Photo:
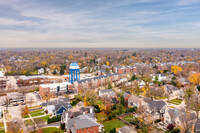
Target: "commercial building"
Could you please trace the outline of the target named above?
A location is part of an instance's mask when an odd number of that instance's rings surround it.
[[[42,97],[46,92],[52,92],[56,93],[61,92],[67,92],[71,90],[73,90],[73,85],[69,82],[63,82],[61,83],[57,83],[47,84],[43,84],[39,85],[39,92]]]

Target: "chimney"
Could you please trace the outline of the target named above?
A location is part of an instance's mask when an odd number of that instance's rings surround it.
[[[66,120],[68,120],[68,113],[65,113]]]
[[[93,113],[93,108],[90,108],[90,113]]]

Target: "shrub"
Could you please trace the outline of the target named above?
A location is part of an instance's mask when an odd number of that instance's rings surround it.
[[[61,121],[61,116],[56,116],[58,117],[55,117],[48,119],[47,123],[49,124],[50,123]]]
[[[130,124],[136,125],[135,126],[138,130],[140,128],[139,125],[139,120],[135,117],[134,116],[133,120],[130,121]]]
[[[98,105],[94,105],[95,109],[96,109],[95,112],[96,113],[100,113],[101,111]]]
[[[180,133],[181,132],[180,129],[177,128],[166,132],[167,133]]]
[[[77,104],[79,101],[75,100],[73,100],[70,104],[73,106]]]
[[[161,120],[162,119],[157,119],[156,118],[155,123],[159,123]]]
[[[110,133],[116,133],[116,129],[114,127],[111,131],[110,129]]]
[[[111,120],[112,120],[112,116],[111,112],[108,116],[108,119]]]
[[[137,107],[134,107],[126,109],[125,113],[134,112],[137,110]]]
[[[62,131],[63,130],[65,129],[65,123],[61,123],[60,126]]]
[[[117,108],[116,104],[115,103],[112,107],[111,105],[111,110],[116,110]]]
[[[167,129],[169,130],[173,130],[175,126],[172,124],[168,124]]]

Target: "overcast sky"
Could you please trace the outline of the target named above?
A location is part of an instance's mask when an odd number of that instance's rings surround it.
[[[143,48],[200,48],[200,0],[0,0],[0,47],[82,47],[103,47],[116,48],[120,47]]]

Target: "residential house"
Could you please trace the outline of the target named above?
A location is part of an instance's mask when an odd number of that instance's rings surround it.
[[[131,95],[128,99],[128,107],[135,107],[140,108],[138,107],[142,106],[142,101],[139,97]]]
[[[69,109],[73,108],[72,107],[69,102],[71,101],[67,98],[61,98],[50,102],[44,103],[42,103],[42,107],[44,108],[44,111],[46,111],[53,116],[58,116],[62,115],[62,113]]]
[[[155,119],[160,119],[158,118],[163,117],[164,114],[166,109],[167,105],[163,100],[154,101],[149,99],[147,100],[148,99],[144,99],[145,103],[143,106],[144,106],[145,113],[151,114]]]
[[[105,89],[103,90],[99,90],[99,96],[106,101],[111,104],[116,104],[117,102],[117,93],[111,89]]]
[[[189,114],[184,111],[186,110],[175,108],[169,108],[164,115],[164,122],[167,126],[169,124],[173,124],[181,129],[185,127],[186,126],[192,126],[192,123],[194,123],[196,119],[196,116],[194,112],[193,113],[189,113]],[[187,123],[189,124],[186,124]]]
[[[96,122],[95,118],[93,114],[84,114],[82,115],[78,115],[80,116],[70,119],[68,119],[66,125],[65,124],[66,130],[70,133],[99,133],[99,128],[100,124]]]
[[[186,86],[190,83],[188,79],[184,78],[179,78],[178,80],[180,84],[180,85],[185,86]]]
[[[77,117],[80,115],[87,114],[94,114],[94,107],[90,106],[85,107],[87,106],[83,106],[85,105],[81,102],[80,102],[76,104],[78,105],[77,106],[68,110],[64,112],[63,113],[62,117],[61,118],[61,122],[67,124],[67,120],[70,119]]]
[[[38,70],[38,74],[44,74],[44,68],[39,68]]]
[[[137,133],[137,131],[131,127],[125,126],[122,127],[122,129],[121,127],[117,133]]]
[[[164,89],[166,94],[175,95],[177,95],[179,93],[179,89],[176,87],[172,85],[164,85]]]
[[[131,94],[127,92],[124,92],[123,95],[125,102],[125,103],[128,107],[128,100],[130,96],[131,98]]]
[[[200,133],[200,119],[197,119],[195,123],[194,129],[195,133]]]
[[[155,79],[158,78],[158,81],[165,81],[167,78],[168,77],[163,74],[157,74],[153,76],[152,81],[153,81],[157,80]]]

